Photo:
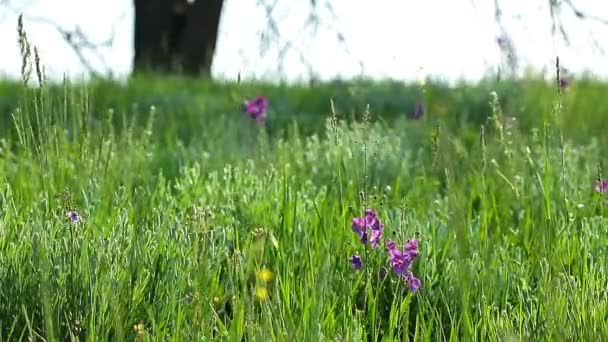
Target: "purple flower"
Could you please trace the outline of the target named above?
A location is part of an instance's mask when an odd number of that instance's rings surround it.
[[[396,248],[396,244],[391,240],[387,240],[387,250],[389,251],[389,255],[402,255],[406,256],[411,259],[413,259],[419,255],[418,245],[418,241],[414,238],[412,238],[405,244],[403,252]]]
[[[259,96],[253,99],[245,101],[244,109],[245,113],[251,117],[251,118],[256,120],[259,124],[263,124],[265,122],[267,107],[268,109],[268,101],[266,97],[262,96]]]
[[[380,229],[380,222],[377,217],[377,213],[374,210],[370,209],[366,209],[365,214],[365,221],[367,226],[371,229],[377,230]]]
[[[75,211],[67,211],[66,214],[65,213],[67,219],[73,224],[77,224],[81,222],[82,221],[82,217]]]
[[[563,77],[559,79],[559,85],[561,89],[565,89],[568,88],[569,84],[569,80],[567,78]]]
[[[393,255],[392,254],[396,249],[396,245],[393,241],[389,239],[386,244],[389,255]]]
[[[372,248],[376,248],[378,245],[382,237],[383,226],[377,216],[377,213],[371,209],[367,209],[365,212],[365,216],[361,218],[352,218],[352,230],[356,233],[360,240],[361,244],[367,244],[368,240],[368,229],[370,234],[369,241]]]
[[[367,242],[367,234],[366,223],[364,218],[353,218],[352,223],[352,230],[359,236],[361,244],[366,244]]]
[[[372,248],[376,248],[378,245],[382,237],[382,229],[372,229],[371,231],[370,244]]]
[[[399,250],[391,239],[387,241],[387,248],[389,255],[389,260],[391,267],[396,274],[404,279],[404,280],[408,285],[411,291],[415,291],[422,285],[419,279],[415,277],[411,271],[411,266],[415,258],[419,255],[418,242],[416,239],[410,239],[405,245],[403,251]]]
[[[360,256],[359,255],[355,255],[348,259],[349,260],[353,268],[353,269],[358,270],[362,268],[363,264]]]
[[[408,253],[414,257],[418,256],[419,252],[418,250],[419,246],[418,247],[418,242],[415,238],[411,238],[405,245],[405,247],[404,249],[406,253]]]
[[[415,120],[419,120],[424,114],[424,108],[422,104],[421,103],[417,103],[413,110],[413,111],[410,112],[408,116],[411,119]]]
[[[599,193],[607,193],[608,191],[608,179],[602,179],[604,180],[599,180],[595,186],[595,191]]]
[[[397,275],[402,276],[404,275],[406,271],[410,268],[413,258],[413,256],[409,253],[400,251],[392,240],[388,240],[387,244],[387,248],[389,253],[390,260],[390,264],[393,270]]]
[[[421,286],[421,280],[414,276],[412,272],[408,272],[405,276],[405,280],[409,287],[412,292],[416,292]]]

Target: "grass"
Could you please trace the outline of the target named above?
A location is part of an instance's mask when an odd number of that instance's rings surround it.
[[[382,120],[389,122],[401,119],[419,103],[424,103],[428,115],[423,121],[441,120],[446,128],[460,131],[474,128],[473,141],[477,141],[477,132],[480,125],[485,124],[491,111],[488,95],[495,90],[501,99],[504,116],[517,118],[520,128],[526,132],[543,126],[545,114],[553,112],[556,93],[555,87],[537,75],[531,75],[523,80],[496,80],[489,78],[475,84],[461,83],[452,87],[440,81],[428,81],[422,91],[418,85],[394,81],[375,82],[364,80],[349,82],[328,82],[314,87],[273,85],[253,83],[212,83],[171,77],[159,78],[142,76],[123,82],[107,80],[97,80],[87,83],[72,83],[70,90],[75,95],[86,88],[87,100],[87,115],[100,120],[111,107],[116,111],[114,118],[119,119],[123,114],[136,115],[144,122],[151,105],[168,115],[158,115],[156,123],[159,127],[175,126],[170,122],[175,115],[183,121],[183,126],[176,126],[180,131],[175,133],[187,143],[198,131],[188,127],[201,127],[200,117],[237,116],[244,97],[252,97],[262,94],[267,95],[272,103],[268,128],[273,136],[285,136],[284,132],[296,118],[301,133],[305,135],[322,132],[325,127],[325,118],[330,114],[329,102],[333,100],[335,108],[344,120],[361,120],[365,108],[369,103],[372,113],[371,121]],[[608,102],[603,98],[608,89],[608,83],[588,78],[577,78],[561,98],[565,109],[562,116],[564,137],[579,143],[590,143],[589,136],[602,138],[608,127],[605,117],[608,112]],[[4,133],[13,126],[9,113],[26,101],[18,82],[0,81],[0,112],[4,113],[0,118],[0,134]],[[47,91],[53,101],[62,102],[64,91],[62,84],[49,84]],[[116,119],[115,125],[119,127],[121,123]]]
[[[601,91],[608,85],[589,80],[576,83],[561,96],[550,86],[533,79],[501,85],[496,98],[489,95],[494,84],[461,85],[453,89],[431,84],[421,98],[400,99],[392,84],[323,85],[318,89],[273,87],[259,84],[225,85],[146,79],[123,85],[104,81],[25,88],[9,83],[3,84],[5,113],[0,154],[0,340],[98,340],[175,341],[221,339],[232,340],[600,340],[608,337],[608,301],[606,196],[592,190],[605,159],[604,134],[591,138],[606,125]],[[412,269],[422,281],[422,288],[414,293],[392,272],[382,281],[376,273],[388,260],[383,250],[362,246],[349,226],[368,207],[376,209],[385,227],[384,236],[401,244],[417,235],[421,252]],[[244,97],[265,93],[272,99],[267,129],[261,129],[241,114],[238,105]],[[407,121],[403,113],[422,99],[428,111],[422,121]],[[355,272],[347,260],[356,252],[363,257],[364,269]],[[72,224],[64,215],[70,209],[82,215],[81,223]],[[507,124],[508,110],[516,111],[521,125]],[[331,114],[330,97],[336,97],[335,114]],[[339,92],[356,86],[351,95]],[[363,101],[371,102],[369,113]]]

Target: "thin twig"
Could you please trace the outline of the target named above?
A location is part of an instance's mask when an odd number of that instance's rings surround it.
[[[88,38],[87,34],[78,25],[72,30],[68,30],[61,25],[47,18],[34,16],[23,17],[29,21],[40,23],[53,27],[60,35],[66,43],[71,48],[83,67],[94,77],[99,77],[102,73],[107,75],[111,73],[111,69],[105,61],[104,55],[100,52],[100,48],[109,48],[113,46],[117,23],[125,18],[126,12],[123,12],[112,25],[110,35],[107,39],[99,42],[94,42]],[[85,53],[91,53],[102,65],[103,72],[99,72],[90,62]],[[0,5],[4,4],[10,13],[19,14],[22,12],[16,8],[9,5],[9,0],[0,0]],[[28,1],[29,5],[34,1]]]
[[[281,35],[276,13],[276,9],[279,4],[279,0],[258,0],[257,4],[264,10],[267,21],[267,29],[262,34],[260,52],[261,58],[266,54],[272,41],[278,46],[278,52],[277,56],[278,62],[278,71],[282,72],[285,63],[284,58],[289,52],[293,51],[298,57],[301,63],[305,66],[308,71],[309,77],[314,77],[314,67],[307,56],[305,48],[299,48],[292,42],[283,38]],[[325,10],[330,14],[330,20],[322,21],[319,12],[320,3],[316,0],[310,0],[310,10],[302,28],[303,31],[310,30],[311,37],[318,34],[319,28],[324,27],[331,31],[335,31],[338,44],[343,46],[344,50],[348,55],[353,56],[348,48],[344,34],[330,24],[338,21],[337,17],[329,0],[323,2]],[[359,64],[362,65],[361,60]]]
[[[576,17],[583,20],[587,19],[591,20],[596,21],[605,25],[608,25],[608,19],[607,19],[590,14],[581,10],[577,7],[575,6],[571,0],[563,0],[564,3],[570,7]]]

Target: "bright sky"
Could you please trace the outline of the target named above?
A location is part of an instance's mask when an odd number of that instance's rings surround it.
[[[362,75],[376,78],[415,79],[422,67],[427,75],[452,80],[463,78],[476,80],[500,64],[501,54],[495,41],[499,31],[494,19],[493,0],[376,0],[372,2],[360,0],[331,0],[337,19],[331,19],[326,10],[321,12],[323,24],[315,36],[303,29],[309,2],[292,0],[276,10],[283,40],[300,47],[309,63],[320,78],[349,77]],[[125,76],[130,72],[132,55],[133,15],[132,0],[9,0],[24,13],[26,29],[31,41],[37,46],[50,77],[59,78],[65,72],[74,78],[86,71],[73,52],[64,42],[53,26],[32,19],[47,18],[69,30],[79,25],[92,41],[105,41],[114,29],[116,33],[112,48],[101,49],[105,62],[116,76]],[[586,71],[601,77],[608,77],[608,56],[594,48],[592,37],[608,52],[608,26],[592,21],[582,22],[570,14],[564,15],[564,24],[570,36],[571,46],[567,47],[562,41],[551,36],[551,25],[547,1],[535,0],[503,0],[504,21],[511,33],[520,57],[520,64],[551,72],[557,53],[565,67],[574,72]],[[257,0],[226,0],[213,70],[214,76],[234,79],[240,71],[243,78],[269,78],[281,76],[292,80],[308,76],[308,69],[296,53],[286,56],[282,75],[277,67],[276,49],[261,47],[260,34],[266,26],[264,11],[256,6]],[[2,49],[0,76],[18,77],[21,63],[16,36],[17,14],[0,8],[0,42]],[[583,10],[608,19],[608,2],[595,0],[573,0]],[[342,33],[346,40],[345,44],[338,44],[336,30]],[[91,63],[103,71],[101,63],[92,56]]]

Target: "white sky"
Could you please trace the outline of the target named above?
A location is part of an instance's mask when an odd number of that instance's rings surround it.
[[[316,36],[302,30],[309,0],[291,0],[276,10],[283,39],[299,46],[321,79],[362,75],[376,78],[415,79],[423,67],[427,75],[452,80],[462,78],[474,80],[497,67],[502,59],[495,39],[500,34],[494,18],[493,0],[377,0],[372,1],[354,0],[331,0],[337,19],[330,19],[326,11],[320,13],[334,29],[320,28]],[[24,13],[26,29],[31,41],[37,46],[50,77],[58,78],[65,72],[74,78],[86,71],[53,26],[30,19],[43,16],[71,30],[77,25],[94,41],[102,41],[108,38],[114,26],[116,34],[112,48],[101,49],[106,63],[118,77],[130,72],[132,55],[133,15],[132,0],[10,0]],[[560,39],[554,39],[550,32],[551,24],[546,0],[503,0],[504,22],[514,38],[521,65],[552,71],[556,54],[560,55],[563,65],[573,72],[587,71],[602,78],[608,76],[608,54],[603,54],[593,49],[590,34],[608,51],[608,26],[591,21],[582,22],[569,15],[563,16],[572,44],[567,48]],[[234,79],[240,71],[244,79],[278,77],[276,52],[271,49],[261,57],[260,34],[266,26],[264,11],[256,6],[257,0],[226,0],[213,70],[215,76]],[[0,76],[18,77],[21,63],[16,36],[16,13],[0,8]],[[291,54],[285,60],[284,77],[291,80],[308,76],[308,71],[296,54]],[[608,0],[573,0],[585,11],[608,19]],[[336,29],[345,36],[348,52],[336,41]],[[96,60],[92,59],[92,65],[101,66]]]

